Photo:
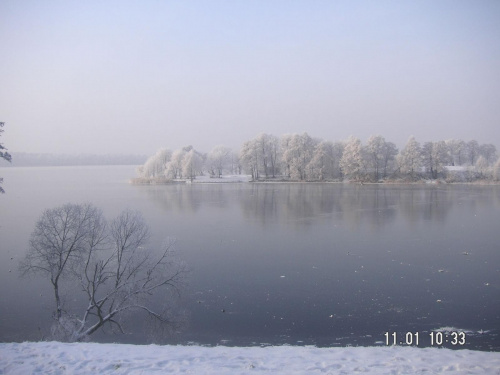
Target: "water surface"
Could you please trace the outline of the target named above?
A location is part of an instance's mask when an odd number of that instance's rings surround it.
[[[68,202],[90,202],[101,208],[109,219],[125,208],[137,209],[143,213],[153,233],[152,246],[157,246],[167,235],[178,239],[178,255],[190,268],[188,283],[176,305],[186,324],[179,333],[166,339],[154,338],[157,342],[241,345],[279,344],[332,346],[385,344],[384,332],[397,332],[404,342],[406,332],[419,333],[419,346],[430,346],[430,331],[444,327],[468,330],[466,348],[499,351],[500,313],[500,189],[496,186],[457,185],[377,185],[325,184],[255,184],[249,183],[152,186],[136,186],[126,183],[134,173],[134,166],[100,167],[5,168],[0,170],[7,194],[0,196],[0,299],[0,341],[37,340],[47,334],[53,302],[48,280],[18,278],[17,263],[25,253],[30,233],[43,210]],[[139,343],[148,343],[152,338],[140,316],[130,316],[129,335],[100,334],[94,340]]]

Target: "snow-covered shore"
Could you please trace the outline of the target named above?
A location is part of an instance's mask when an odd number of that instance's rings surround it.
[[[465,374],[500,375],[500,353],[430,348],[398,347],[367,347],[327,348],[280,346],[276,347],[231,347],[171,346],[82,343],[67,344],[56,342],[0,343],[0,374],[137,374],[166,373],[205,374],[349,374],[355,373],[386,374]]]

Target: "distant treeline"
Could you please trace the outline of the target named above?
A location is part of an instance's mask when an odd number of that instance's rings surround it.
[[[12,162],[10,163],[0,160],[0,166],[5,167],[45,166],[70,166],[103,165],[142,165],[148,157],[144,155],[107,155],[85,154],[74,155],[62,154],[37,153],[12,152]]]
[[[223,174],[250,174],[254,180],[327,181],[414,181],[422,179],[441,179],[451,182],[465,182],[479,180],[500,179],[500,165],[496,148],[493,144],[479,144],[476,140],[466,141],[454,139],[420,143],[412,136],[401,150],[381,136],[371,136],[364,146],[359,139],[353,136],[344,141],[333,142],[312,137],[307,134],[285,134],[280,137],[263,133],[245,142],[238,152],[224,146],[216,146],[208,153],[200,152],[189,146],[177,150],[161,149],[147,160],[145,164],[138,168],[139,180],[146,182],[165,181],[179,179],[193,179],[200,175],[208,174],[213,177],[219,177]]]

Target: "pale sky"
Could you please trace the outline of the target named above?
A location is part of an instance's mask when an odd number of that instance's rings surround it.
[[[242,143],[263,131],[277,135],[307,132],[312,136],[335,141],[345,139],[352,134],[366,141],[371,134],[379,134],[401,147],[412,134],[421,142],[456,138],[500,145],[500,1],[469,0],[429,1],[254,1],[186,1],[148,0],[142,1],[0,0],[0,121],[7,122],[1,141],[15,156],[15,152],[152,154],[160,147],[176,148],[191,144],[202,152],[221,144],[238,149]]]

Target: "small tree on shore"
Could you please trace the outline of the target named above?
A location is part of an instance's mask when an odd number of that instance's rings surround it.
[[[53,332],[54,338],[66,341],[82,341],[106,325],[117,327],[120,332],[124,332],[120,318],[127,311],[141,310],[156,320],[164,324],[173,323],[165,310],[158,310],[152,306],[152,298],[155,294],[171,289],[177,290],[185,270],[183,265],[171,261],[174,241],[167,242],[156,256],[145,248],[149,235],[149,230],[140,213],[128,210],[124,211],[108,226],[100,210],[89,204],[66,204],[60,207],[46,210],[38,221],[31,236],[29,250],[20,267],[23,274],[36,273],[49,278],[54,291],[56,306],[54,317],[56,324]],[[74,282],[80,287],[87,305],[79,314],[71,310],[71,306],[64,306],[61,297],[61,287]]]

